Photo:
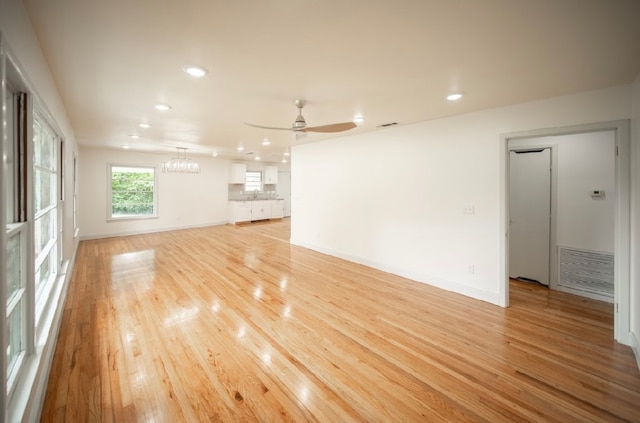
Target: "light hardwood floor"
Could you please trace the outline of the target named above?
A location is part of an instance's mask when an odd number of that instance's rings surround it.
[[[511,308],[505,309],[288,244],[289,221],[241,226],[224,226],[88,241],[80,244],[42,413],[42,421],[92,422],[309,421],[337,422],[358,421],[456,421],[640,421],[640,376],[631,350],[612,341],[612,305],[517,282],[511,284]]]

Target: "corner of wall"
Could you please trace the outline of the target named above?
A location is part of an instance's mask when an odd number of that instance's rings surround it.
[[[638,339],[632,331],[629,335],[629,342],[633,352],[636,359],[636,363],[639,370],[640,370],[640,343]]]
[[[630,291],[631,304],[630,305],[630,342],[637,360],[638,367],[640,370],[640,346],[639,342],[640,338],[640,72],[632,84],[631,125],[631,213],[632,218],[631,225],[631,259],[630,278],[631,282]]]

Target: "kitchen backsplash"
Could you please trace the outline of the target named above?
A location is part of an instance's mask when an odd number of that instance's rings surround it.
[[[277,198],[277,194],[275,190],[275,185],[265,184],[263,191],[253,192],[248,191],[244,191],[244,185],[231,185],[230,183],[228,190],[228,200],[241,201],[259,199],[265,199],[263,200],[273,199]]]

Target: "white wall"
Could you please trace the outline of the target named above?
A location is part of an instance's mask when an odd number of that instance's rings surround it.
[[[160,231],[182,228],[224,224],[227,220],[229,161],[205,156],[190,156],[201,165],[201,174],[184,174],[162,173],[160,169],[161,163],[171,158],[171,154],[145,153],[121,150],[89,148],[81,147],[80,152],[80,188],[79,192],[80,210],[80,233],[82,239]],[[141,220],[107,221],[108,205],[108,164],[156,166],[158,178],[158,218]]]
[[[640,366],[640,73],[633,85],[633,113],[631,128],[631,145],[632,159],[631,169],[632,175],[631,222],[632,229],[631,236],[632,241],[631,258],[631,285],[630,289],[631,303],[631,343],[634,349],[639,368]]]
[[[615,179],[615,132],[610,130],[597,132],[515,140],[509,143],[509,147],[542,146],[554,146],[554,166],[558,173],[553,176],[557,185],[555,202],[557,207],[556,225],[557,237],[556,245],[576,248],[614,253]],[[606,191],[603,198],[591,198],[590,193],[594,189]]]
[[[294,147],[292,151],[292,243],[343,257],[496,304],[500,304],[501,244],[504,231],[500,224],[502,193],[505,176],[502,172],[501,134],[630,118],[631,109],[631,86],[620,86],[608,89],[561,97],[350,136]],[[474,205],[475,215],[463,214],[464,205]],[[469,264],[474,266],[474,274],[468,273]]]

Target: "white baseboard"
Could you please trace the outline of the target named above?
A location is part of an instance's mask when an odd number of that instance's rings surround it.
[[[638,339],[634,333],[630,331],[629,336],[630,345],[634,353],[636,359],[636,363],[639,370],[640,370],[640,343]]]
[[[420,273],[412,272],[390,264],[378,262],[319,246],[297,240],[293,238],[290,241],[291,244],[303,247],[322,253],[377,269],[442,289],[453,292],[496,305],[501,306],[499,293],[491,292],[477,289],[469,286]]]
[[[114,237],[125,236],[138,235],[171,231],[177,230],[199,228],[213,226],[227,225],[226,224],[230,223],[226,220],[223,221],[210,222],[194,225],[186,225],[171,227],[156,228],[144,230],[137,230],[118,232],[106,234],[86,235],[81,236],[80,241]]]

